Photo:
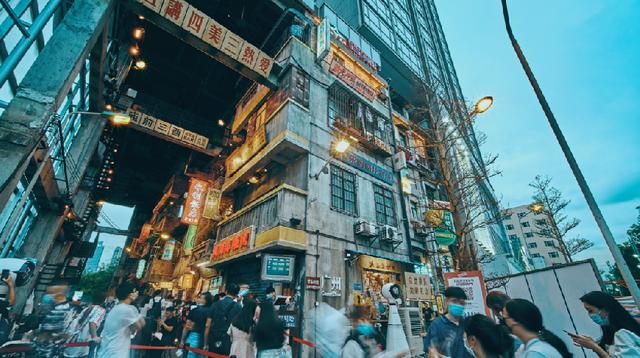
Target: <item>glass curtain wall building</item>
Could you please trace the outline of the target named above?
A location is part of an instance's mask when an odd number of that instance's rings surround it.
[[[19,84],[50,38],[66,12],[67,4],[60,0],[15,0],[7,2],[20,21],[16,23],[4,7],[0,8],[0,79],[1,83],[0,98],[0,115],[16,94]],[[87,59],[62,105],[58,108],[57,113],[61,121],[63,141],[61,141],[57,125],[49,125],[45,134],[48,145],[52,147],[51,155],[56,176],[62,176],[63,162],[60,158],[62,142],[65,149],[69,149],[81,126],[80,116],[76,114],[67,115],[72,112],[86,109],[88,105],[89,81],[89,63]],[[0,257],[13,257],[20,248],[38,212],[38,204],[32,192],[25,192],[28,182],[24,177],[16,188],[7,204],[0,212]],[[72,164],[67,160],[67,170],[71,180],[77,180],[79,175]]]

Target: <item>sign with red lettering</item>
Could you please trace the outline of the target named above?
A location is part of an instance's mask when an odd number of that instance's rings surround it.
[[[467,297],[465,308],[465,316],[470,316],[476,314],[483,314],[490,317],[490,312],[487,306],[485,305],[486,291],[484,280],[481,271],[467,271],[465,272],[447,272],[443,274],[446,287],[460,287],[465,293]]]
[[[181,222],[189,225],[198,225],[202,212],[203,205],[205,201],[205,197],[208,187],[208,182],[198,179],[192,178],[190,181],[189,191],[184,205],[184,213],[181,219]]]
[[[238,232],[217,241],[213,248],[211,259],[212,262],[218,261],[224,258],[234,256],[247,250],[253,246],[254,234],[254,227],[250,226]]]
[[[332,60],[329,71],[341,80],[343,81],[350,87],[370,101],[374,101],[377,95],[377,91],[366,83],[344,65],[344,60],[336,56]]]

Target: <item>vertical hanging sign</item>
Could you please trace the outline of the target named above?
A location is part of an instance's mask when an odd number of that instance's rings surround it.
[[[195,246],[195,242],[198,225],[189,225],[188,230],[186,234],[183,248],[184,252],[184,255],[191,255],[193,247]]]
[[[205,199],[205,195],[208,188],[208,183],[203,180],[192,178],[190,182],[189,190],[184,205],[184,214],[182,215],[181,222],[190,225],[197,225],[199,222],[203,206]]]
[[[175,247],[175,240],[171,239],[166,242],[164,248],[163,253],[161,259],[164,260],[172,260]]]
[[[317,61],[320,62],[326,57],[330,50],[330,27],[327,19],[325,17],[317,27],[317,42],[316,51]]]
[[[210,187],[207,194],[202,215],[202,217],[209,219],[214,219],[218,218],[219,214],[219,207],[220,201],[221,191]]]

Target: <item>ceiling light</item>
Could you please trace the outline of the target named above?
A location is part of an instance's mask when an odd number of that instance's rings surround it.
[[[218,125],[222,127],[222,126],[226,125],[225,124],[224,120],[220,119],[218,121]]]
[[[140,51],[137,45],[131,45],[129,49],[129,54],[134,57],[139,55],[140,53]]]
[[[113,106],[110,104],[106,104],[105,107],[105,109],[109,111],[113,110]]]
[[[140,27],[135,27],[133,30],[133,38],[137,40],[141,40],[144,36],[145,32],[144,28]]]
[[[142,70],[146,69],[147,65],[145,61],[143,60],[137,60],[135,63],[135,69],[140,70]]]
[[[259,182],[259,178],[258,177],[254,175],[255,176],[252,176],[249,180],[248,179],[249,183],[253,184],[257,184]]]

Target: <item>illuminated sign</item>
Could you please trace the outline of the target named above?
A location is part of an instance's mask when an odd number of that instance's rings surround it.
[[[209,138],[185,129],[160,119],[151,116],[139,111],[130,108],[125,112],[131,117],[131,122],[130,124],[133,128],[151,132],[157,136],[176,141],[188,147],[192,147],[205,150],[207,149]]]
[[[254,134],[251,138],[247,139],[243,145],[235,150],[227,159],[226,163],[227,171],[226,170],[227,178],[231,176],[256,154],[260,150],[266,145],[266,131],[263,125],[256,129]]]
[[[317,60],[320,61],[329,53],[330,49],[330,26],[328,21],[325,17],[317,27],[317,35],[316,52]]]
[[[360,78],[353,72],[346,67],[344,59],[334,55],[331,64],[329,71],[337,77],[344,82],[350,87],[370,101],[374,101],[377,96],[377,92],[374,88],[370,86]]]
[[[265,98],[271,89],[261,84],[254,84],[240,100],[236,106],[236,109],[232,126],[232,133],[236,134],[245,122],[247,118]]]
[[[253,245],[254,227],[250,226],[238,232],[217,241],[215,244],[212,252],[211,261],[217,261],[227,257],[233,256],[249,249]]]
[[[388,184],[392,185],[395,183],[394,176],[392,172],[381,167],[371,162],[364,158],[352,153],[344,153],[337,158],[353,167],[373,176],[383,181]]]
[[[171,239],[166,242],[164,248],[161,260],[166,260],[164,261],[172,260],[175,247],[175,240]]]
[[[268,78],[275,60],[248,42],[185,1],[183,0],[138,0],[143,5],[167,19],[218,50],[224,53],[236,61],[264,77]]]
[[[139,237],[138,241],[141,243],[147,242],[146,241],[153,230],[153,226],[151,224],[147,223],[143,224]]]
[[[265,280],[286,281],[291,281],[293,277],[293,273],[295,261],[295,256],[265,254],[263,258],[261,279]]]
[[[183,249],[185,255],[190,255],[192,250],[195,245],[195,242],[198,225],[189,225],[185,238],[184,243]]]
[[[138,261],[138,265],[136,271],[135,277],[138,279],[142,278],[146,265],[146,260],[144,259],[142,259]]]
[[[199,222],[205,198],[205,194],[208,187],[208,182],[195,178],[191,178],[188,194],[184,205],[185,211],[181,219],[182,224],[197,225]]]
[[[219,216],[219,207],[221,195],[221,191],[210,187],[207,194],[203,211],[202,216],[208,219],[217,219]]]

